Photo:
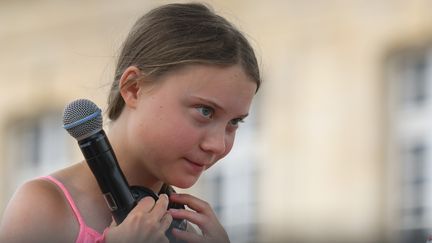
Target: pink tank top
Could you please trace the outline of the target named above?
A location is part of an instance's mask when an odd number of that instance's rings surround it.
[[[68,190],[66,188],[62,183],[53,177],[51,176],[45,176],[40,178],[45,179],[46,179],[52,182],[58,186],[62,191],[70,206],[79,224],[79,233],[76,240],[76,243],[103,243],[104,241],[104,235],[101,234],[92,228],[86,225]]]

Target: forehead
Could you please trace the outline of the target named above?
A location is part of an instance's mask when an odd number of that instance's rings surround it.
[[[239,95],[243,93],[248,93],[253,88],[254,94],[257,85],[245,72],[243,68],[239,65],[226,66],[206,65],[189,65],[174,73],[171,78],[174,78],[177,84],[192,91],[197,91],[207,89],[218,89],[227,91],[232,89],[231,93]]]
[[[196,64],[186,66],[175,71],[161,78],[160,88],[173,95],[178,95],[186,97],[193,96],[198,96],[201,98],[208,98],[219,102],[222,106],[235,108],[241,112],[247,112],[256,90],[257,84],[248,76],[240,65],[225,66],[207,65]]]
[[[190,64],[192,65],[187,65],[172,72],[168,73],[168,75],[162,78],[166,80],[175,81],[175,83],[192,87],[198,88],[202,88],[210,85],[215,87],[220,86],[229,88],[230,87],[234,88],[238,85],[251,84],[248,86],[257,86],[256,82],[251,79],[240,65],[222,66],[215,65],[197,64]]]

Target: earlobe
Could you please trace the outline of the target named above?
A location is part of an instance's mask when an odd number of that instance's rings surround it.
[[[120,93],[123,98],[124,101],[126,106],[134,108],[136,106],[138,98],[138,93],[140,88],[138,83],[137,80],[140,76],[141,72],[136,66],[129,66],[123,73],[119,81]]]

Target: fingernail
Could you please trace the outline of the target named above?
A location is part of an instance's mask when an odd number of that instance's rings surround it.
[[[168,198],[167,194],[160,194],[159,197],[165,197],[167,200]]]

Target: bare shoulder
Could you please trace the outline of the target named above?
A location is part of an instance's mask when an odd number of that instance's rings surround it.
[[[78,226],[74,219],[73,213],[70,208],[62,192],[56,185],[49,181],[42,179],[35,179],[24,183],[16,192],[10,201],[4,213],[0,226],[0,242],[65,242],[74,241],[78,230]]]

